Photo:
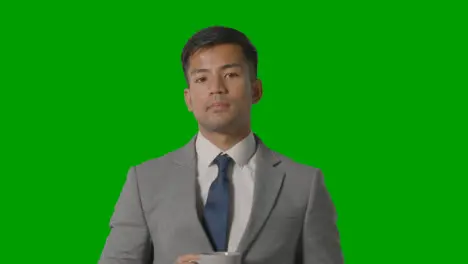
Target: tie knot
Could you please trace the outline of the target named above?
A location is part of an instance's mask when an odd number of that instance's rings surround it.
[[[219,155],[214,159],[214,163],[218,165],[219,169],[220,170],[224,170],[228,168],[229,164],[232,159],[231,157],[226,154],[221,154],[223,155]]]

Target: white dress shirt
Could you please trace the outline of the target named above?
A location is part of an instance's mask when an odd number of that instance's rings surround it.
[[[232,165],[229,169],[229,174],[233,188],[232,213],[228,245],[228,251],[236,251],[249,219],[252,207],[254,186],[255,174],[256,146],[255,139],[252,133],[227,151],[223,151],[207,140],[199,131],[196,141],[197,163],[198,180],[203,204],[206,203],[207,198],[211,184],[216,178],[218,173],[218,166],[212,162],[221,152],[229,155],[233,160]]]

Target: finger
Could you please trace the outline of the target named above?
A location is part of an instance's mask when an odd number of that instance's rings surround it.
[[[185,255],[178,257],[177,262],[178,264],[189,263],[197,263],[197,260],[199,260],[199,256],[194,254],[188,254],[186,255]]]

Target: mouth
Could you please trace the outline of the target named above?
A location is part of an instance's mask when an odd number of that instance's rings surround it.
[[[212,104],[207,108],[210,109],[217,109],[217,110],[221,109],[225,109],[229,107],[230,106],[229,103],[217,102]]]

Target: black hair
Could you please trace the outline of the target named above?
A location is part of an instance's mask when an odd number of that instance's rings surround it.
[[[184,75],[187,79],[187,71],[189,67],[189,61],[191,56],[200,49],[207,48],[222,44],[234,44],[238,45],[242,48],[243,54],[249,64],[251,77],[256,79],[257,75],[257,71],[258,59],[257,50],[244,33],[243,33],[236,29],[222,26],[212,26],[203,29],[197,32],[188,40],[183,49],[181,57]]]

